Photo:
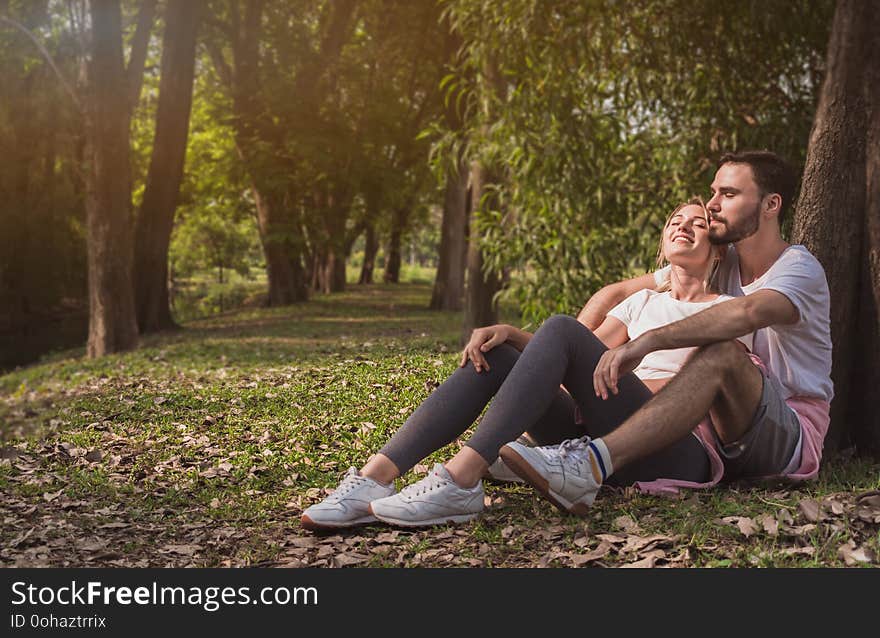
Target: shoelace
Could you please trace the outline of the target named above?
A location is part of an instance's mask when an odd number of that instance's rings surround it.
[[[327,498],[333,502],[338,501],[354,489],[359,486],[364,482],[365,478],[357,474],[353,468],[347,472],[344,479],[330,496]]]
[[[589,437],[581,437],[583,438],[564,440],[558,447],[559,456],[564,462],[579,464],[589,462],[589,445],[591,441]]]
[[[438,474],[432,472],[425,478],[402,489],[401,494],[409,497],[416,496],[427,493],[443,486],[448,482]]]

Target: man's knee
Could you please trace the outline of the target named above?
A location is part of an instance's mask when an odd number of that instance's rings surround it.
[[[695,362],[699,361],[701,365],[710,369],[718,375],[733,374],[742,369],[743,365],[750,361],[738,341],[727,340],[701,346],[690,356],[690,361]]]

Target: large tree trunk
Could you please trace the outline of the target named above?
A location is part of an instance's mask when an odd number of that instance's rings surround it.
[[[499,276],[492,271],[485,272],[482,251],[480,247],[480,238],[475,229],[475,224],[471,222],[469,228],[467,263],[467,286],[462,339],[466,342],[474,328],[495,324],[498,320],[497,305],[494,300],[495,294],[500,290],[501,284]],[[491,205],[491,199],[485,199],[487,187],[494,182],[493,177],[486,168],[478,162],[474,162],[471,171],[471,207],[476,215],[481,206]]]
[[[268,306],[280,306],[308,300],[308,289],[306,275],[302,262],[302,252],[296,240],[300,231],[291,223],[284,223],[277,218],[281,216],[276,211],[284,206],[283,200],[265,196],[254,186],[252,193],[254,197],[262,246],[267,266],[268,288]]]
[[[131,281],[132,268],[131,201],[128,84],[123,60],[120,7],[119,0],[92,0],[90,7],[92,26],[92,57],[90,66],[86,121],[90,165],[87,170],[87,238],[90,317],[87,356],[96,357],[133,348],[138,341]]]
[[[438,267],[429,308],[433,310],[442,310],[457,311],[462,309],[464,290],[467,243],[466,231],[469,208],[467,199],[467,165],[461,158],[455,172],[447,176],[444,199]]]
[[[876,2],[840,0],[835,14],[827,57],[827,69],[809,145],[804,176],[793,231],[793,241],[805,244],[824,266],[831,294],[831,323],[833,346],[832,376],[835,386],[831,426],[826,442],[826,450],[831,451],[854,444],[863,452],[880,453],[880,377],[876,363],[880,360],[880,329],[877,310],[880,297],[880,282],[878,222],[880,218],[880,123],[880,80],[877,69],[880,59],[880,12]]]
[[[134,288],[138,327],[142,334],[175,327],[170,311],[168,291],[168,252],[174,217],[183,173],[191,107],[194,74],[196,37],[203,0],[170,0],[166,13],[155,139],[142,205],[136,222],[135,235]]]

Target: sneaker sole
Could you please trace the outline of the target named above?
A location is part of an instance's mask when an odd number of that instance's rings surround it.
[[[573,503],[552,491],[549,486],[549,482],[535,470],[533,466],[511,448],[506,446],[501,448],[499,454],[508,466],[512,470],[543,495],[550,502],[563,512],[585,517],[591,512],[588,504],[578,502]]]
[[[457,515],[452,515],[420,521],[415,521],[399,519],[387,516],[379,515],[374,512],[374,516],[380,521],[390,524],[403,527],[416,527],[440,525],[451,523],[462,523],[471,521],[479,517],[480,513],[476,513]]]
[[[327,531],[345,529],[367,525],[378,522],[376,518],[372,516],[366,517],[348,522],[335,524],[331,523],[322,523],[314,521],[307,515],[301,516],[301,527],[310,531]]]

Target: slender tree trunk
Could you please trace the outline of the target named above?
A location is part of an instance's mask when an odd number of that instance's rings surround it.
[[[476,160],[471,167],[471,203],[472,217],[469,223],[469,229],[467,267],[467,286],[462,341],[466,341],[474,328],[497,323],[498,318],[497,305],[494,300],[497,292],[501,290],[502,283],[499,275],[493,271],[486,272],[481,246],[481,238],[476,230],[475,218],[483,208],[497,208],[497,203],[491,195],[490,187],[501,182],[501,171],[494,167],[486,166]],[[495,60],[488,56],[484,63],[482,73],[483,81],[482,85],[481,108],[484,119],[484,131],[488,129],[494,117],[494,100],[505,98],[506,92],[506,85],[498,70]]]
[[[379,244],[378,238],[373,224],[368,224],[365,233],[365,248],[363,264],[359,280],[359,284],[369,284],[373,283],[373,275],[376,256],[378,252]]]
[[[880,138],[880,94],[877,64],[880,60],[880,12],[875,1],[842,0],[837,4],[828,51],[826,74],[810,138],[804,176],[793,229],[793,240],[806,246],[819,260],[825,269],[831,294],[831,325],[833,345],[832,377],[835,385],[831,427],[825,444],[828,451],[854,444],[863,452],[880,453],[880,377],[876,363],[880,360],[880,329],[877,312],[880,295],[878,220],[880,216],[880,179],[878,142]]]
[[[464,294],[465,271],[467,251],[466,229],[468,212],[467,169],[466,164],[461,157],[456,171],[448,176],[445,190],[438,267],[429,308],[433,310],[442,310],[457,311],[462,309]]]
[[[142,0],[137,16],[135,32],[132,39],[128,65],[126,72],[128,83],[128,103],[130,112],[134,111],[139,101],[144,77],[144,70],[148,52],[151,33],[158,0]]]
[[[495,295],[500,289],[500,278],[493,272],[485,273],[483,256],[480,247],[480,238],[475,230],[475,224],[471,223],[468,241],[467,266],[467,281],[466,298],[462,339],[467,340],[474,328],[495,324],[498,320],[497,305],[494,300]],[[471,207],[475,215],[481,206],[492,203],[484,199],[487,187],[495,181],[487,169],[478,162],[474,162],[471,169]]]
[[[383,279],[384,283],[399,283],[402,259],[401,246],[406,215],[408,211],[403,208],[396,208],[393,213],[392,218],[392,226],[386,254],[385,268]]]
[[[89,73],[89,88],[87,122],[88,154],[90,165],[87,171],[87,194],[86,198],[89,294],[90,312],[87,351],[90,358],[134,348],[138,340],[131,283],[131,184],[129,160],[129,129],[128,86],[123,60],[120,7],[119,0],[92,0],[90,6],[92,25],[92,57]]]
[[[154,146],[142,204],[135,228],[134,290],[138,325],[142,334],[175,327],[170,311],[168,291],[168,252],[176,207],[183,174],[193,90],[196,38],[203,0],[171,0],[167,6]]]

